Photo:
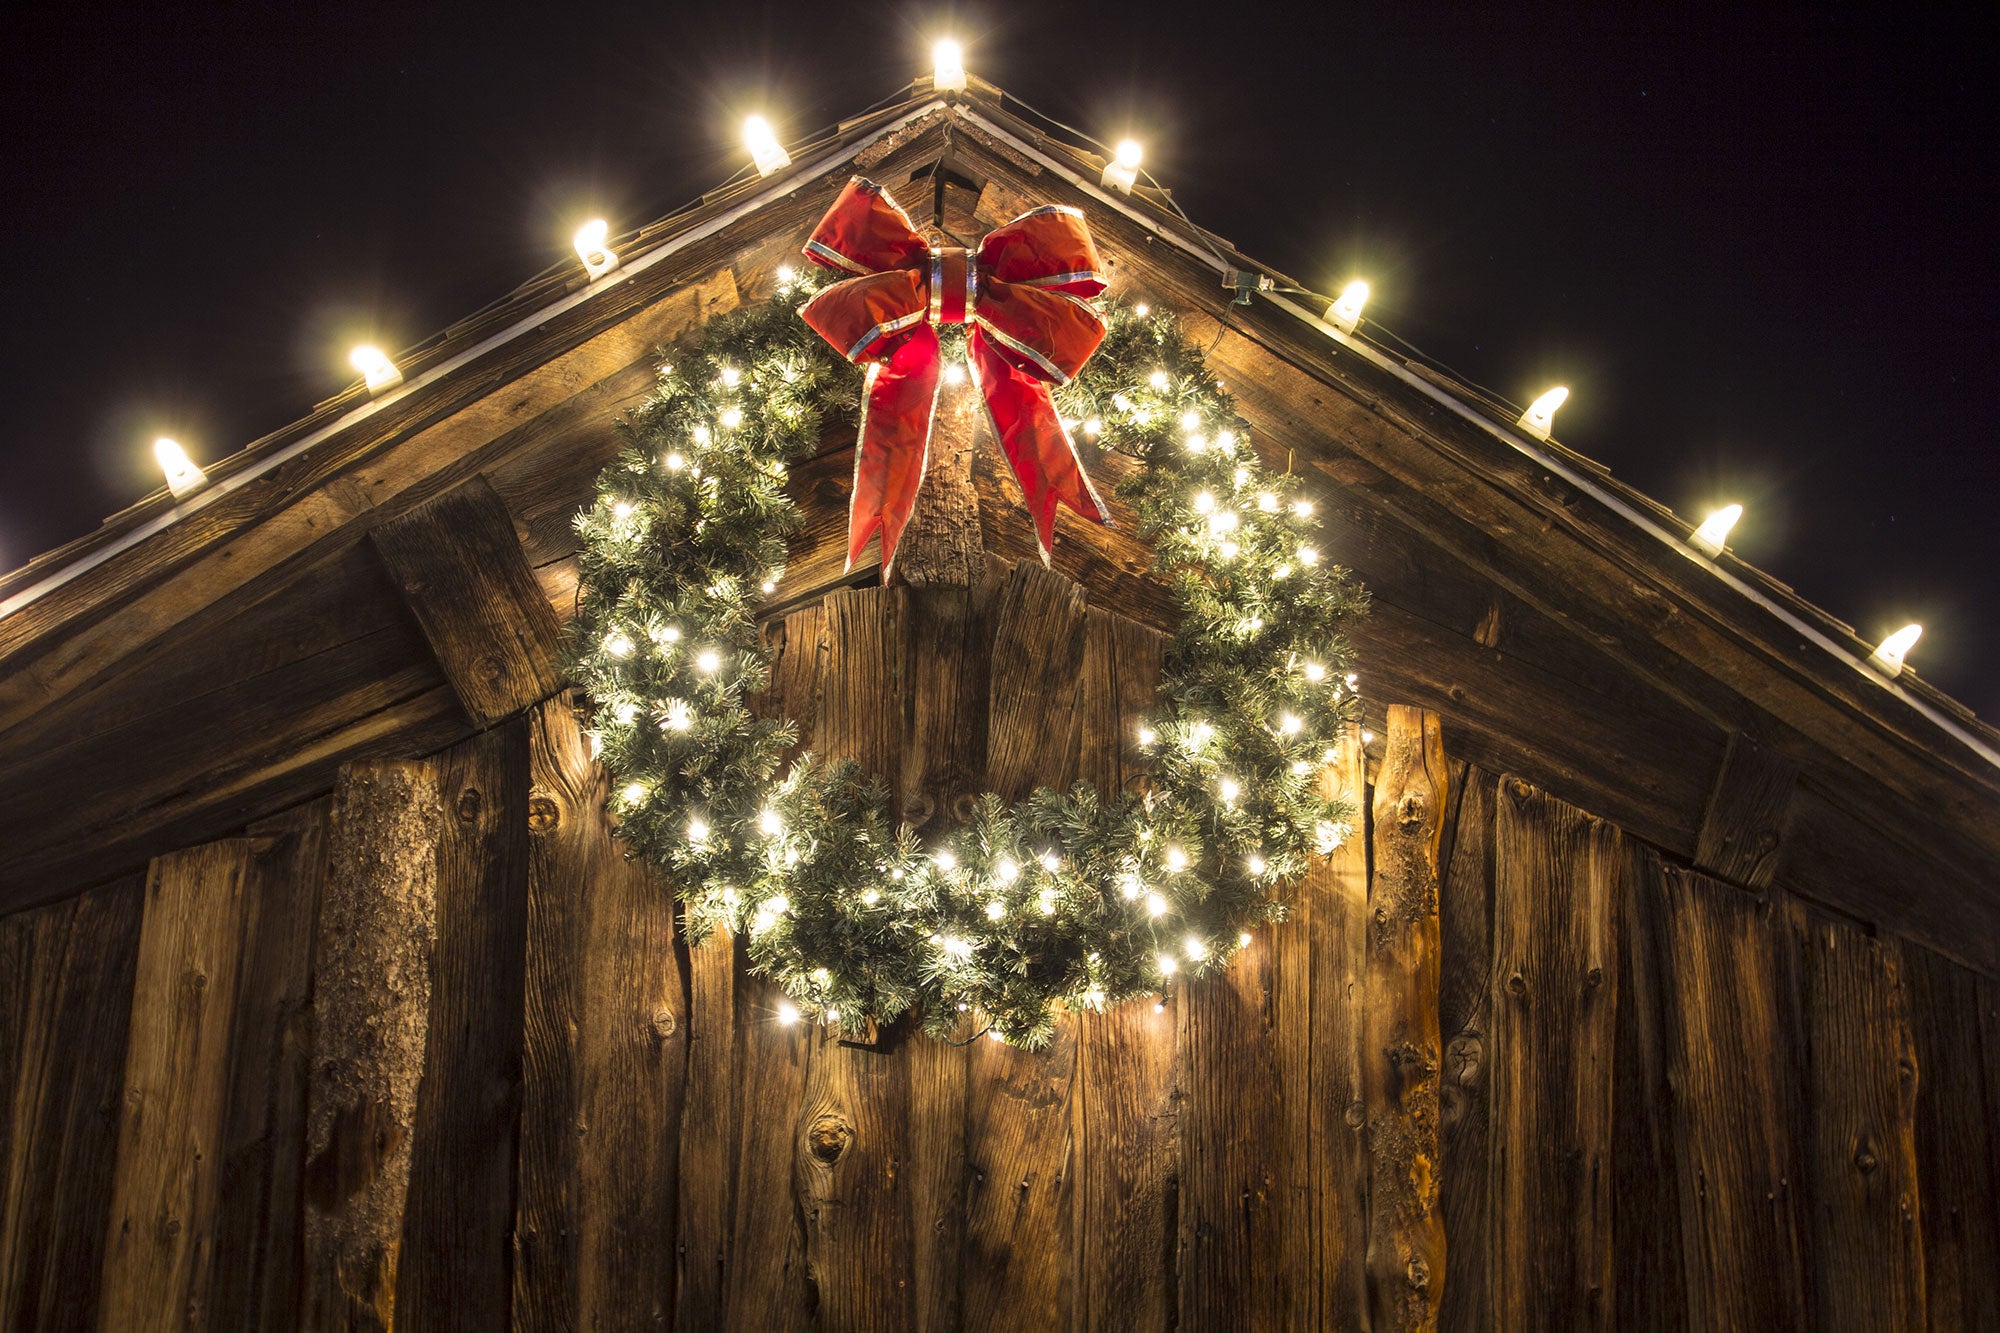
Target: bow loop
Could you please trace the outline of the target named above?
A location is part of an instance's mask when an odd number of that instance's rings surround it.
[[[1102,293],[1108,287],[1094,243],[1079,209],[1053,205],[1035,209],[987,234],[978,251],[980,267],[998,282],[1026,284],[1088,298]]]
[[[1099,523],[1109,519],[1049,398],[1047,383],[1066,383],[1088,360],[1104,336],[1103,320],[1086,299],[1106,288],[1095,248],[1080,212],[1064,207],[1039,208],[988,234],[976,252],[928,245],[905,213],[882,188],[858,176],[850,180],[804,247],[809,261],[853,275],[824,289],[800,310],[802,318],[848,360],[869,367],[850,507],[849,568],[879,527],[886,579],[922,480],[941,373],[938,324],[971,323],[966,356],[999,441],[1027,500],[1045,563],[1048,559],[1059,505]]]

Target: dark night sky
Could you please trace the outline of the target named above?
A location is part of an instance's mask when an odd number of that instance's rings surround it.
[[[1177,25],[1167,9],[919,8],[771,5],[436,9],[355,2],[306,18],[277,6],[216,10],[15,6],[1,23],[0,277],[10,389],[0,411],[0,568],[80,534],[156,485],[149,440],[170,432],[211,460],[298,416],[350,378],[344,349],[364,336],[398,347],[444,326],[565,255],[574,224],[595,212],[628,226],[681,204],[738,167],[740,116],[761,108],[795,134],[862,110],[926,67],[929,37],[951,27],[968,43],[968,66],[1043,110],[1111,139],[1131,131],[1192,216],[1272,265],[1326,288],[1357,275],[1376,285],[1370,315],[1470,378],[1521,401],[1552,381],[1573,387],[1557,436],[1690,517],[1732,498],[1748,505],[1736,549],[1872,637],[1911,618],[1928,626],[1912,662],[1990,719],[2000,718],[2000,528],[2000,290],[1996,44],[1987,30],[1884,8],[1878,15],[1675,13],[1401,5],[1394,12],[1207,7],[1202,28]]]

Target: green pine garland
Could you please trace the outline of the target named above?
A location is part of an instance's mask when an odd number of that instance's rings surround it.
[[[1146,795],[1039,789],[1016,806],[985,797],[969,825],[926,847],[897,825],[881,778],[805,755],[780,773],[793,725],[754,717],[743,701],[768,683],[755,613],[781,570],[799,514],[783,491],[788,461],[814,452],[825,421],[853,418],[861,377],[794,314],[818,281],[781,269],[778,300],[710,321],[662,368],[658,391],[622,424],[627,447],[598,480],[598,502],[580,513],[581,593],[568,668],[590,697],[592,735],[617,781],[612,803],[624,840],[678,884],[693,938],[721,925],[746,934],[750,960],[793,998],[786,1010],[851,1030],[919,1006],[930,1031],[947,1036],[970,1011],[998,1038],[1038,1046],[1065,1005],[1106,1006],[1227,965],[1254,925],[1283,915],[1277,891],[1348,835],[1352,809],[1318,794],[1323,764],[1356,705],[1344,624],[1364,607],[1362,591],[1315,553],[1310,505],[1247,448],[1244,426],[1173,318],[1107,301],[1105,343],[1056,401],[1083,441],[1132,455],[1141,465],[1119,493],[1134,505],[1183,615],[1165,657],[1162,700],[1138,739],[1155,761]]]

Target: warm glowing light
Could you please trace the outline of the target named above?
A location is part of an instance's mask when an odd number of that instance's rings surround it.
[[[1261,855],[1253,854],[1245,860],[1245,865],[1250,874],[1254,876],[1261,876],[1266,873],[1267,863]]]
[[[1516,423],[1518,427],[1537,439],[1546,440],[1550,437],[1554,414],[1564,403],[1569,395],[1569,389],[1559,386],[1550,389],[1534,400]]]
[[[704,673],[712,674],[718,670],[721,664],[721,659],[719,654],[713,650],[706,650],[699,654],[696,660],[697,667]]]
[[[1177,971],[1177,961],[1170,955],[1162,953],[1155,958],[1157,966],[1162,975],[1171,976]]]
[[[959,42],[947,39],[938,41],[933,48],[934,71],[933,82],[934,91],[939,93],[952,92],[963,93],[967,88],[967,77],[963,62],[963,48]]]
[[[608,223],[602,218],[589,220],[576,232],[573,244],[589,278],[595,279],[616,268],[619,262],[618,255],[607,247]]]
[[[996,922],[1004,918],[1006,911],[1005,904],[997,900],[992,900],[986,905],[985,912],[988,919]]]
[[[965,368],[956,362],[950,362],[945,365],[942,374],[943,381],[950,385],[958,385],[964,383],[966,376]]]
[[[1870,664],[1893,678],[1902,672],[1906,655],[1919,639],[1923,632],[1921,624],[1911,623],[1897,630],[1885,638],[1875,650],[1869,659]]]
[[[1362,311],[1370,295],[1369,283],[1357,279],[1347,284],[1336,301],[1329,306],[1324,317],[1325,322],[1344,333],[1353,333],[1360,320]]]
[[[1316,683],[1323,681],[1326,675],[1326,669],[1323,664],[1316,662],[1307,662],[1303,668],[1303,672],[1309,682]]]
[[[643,783],[635,781],[626,786],[621,793],[626,803],[636,803],[644,799],[647,793],[647,789]]]
[[[1731,504],[1709,513],[1700,526],[1692,535],[1690,541],[1693,546],[1711,556],[1719,555],[1724,548],[1728,535],[1743,514],[1743,505]]]
[[[731,406],[722,411],[718,418],[719,424],[726,428],[733,429],[741,425],[743,420],[743,413],[741,407]]]
[[[1165,914],[1169,906],[1165,898],[1156,892],[1145,894],[1145,902],[1149,915],[1156,918]]]
[[[689,841],[696,843],[703,843],[708,839],[711,829],[701,818],[697,817],[690,820],[687,827],[687,834]]]
[[[169,438],[161,437],[154,442],[155,456],[163,470],[170,493],[176,499],[184,498],[206,484],[207,478],[202,469],[193,462],[179,443]]]
[[[1054,853],[1045,851],[1036,859],[1046,873],[1055,873],[1059,867],[1060,861]]]
[[[1003,858],[996,864],[995,871],[997,879],[1003,884],[1010,884],[1016,881],[1020,874],[1020,866],[1010,858]]]
[[[744,138],[760,176],[768,176],[790,165],[792,160],[779,142],[769,122],[758,114],[745,119]]]
[[[1155,370],[1149,375],[1148,382],[1153,389],[1163,391],[1168,387],[1169,378],[1165,370]]]
[[[1184,942],[1184,951],[1191,962],[1199,962],[1207,956],[1208,950],[1206,943],[1197,936],[1189,935]]]
[[[791,1002],[781,1002],[777,1011],[777,1020],[780,1024],[788,1026],[796,1024],[800,1017],[800,1011]]]
[[[1286,713],[1280,719],[1278,728],[1282,734],[1290,736],[1299,734],[1303,727],[1303,721],[1294,714]]]
[[[948,873],[955,869],[957,865],[956,857],[949,849],[937,851],[934,856],[934,862],[938,869]]]
[[[1148,726],[1142,726],[1138,728],[1137,735],[1138,744],[1143,748],[1150,748],[1157,742],[1158,736],[1156,731]]]
[[[1169,847],[1165,854],[1165,864],[1170,871],[1178,873],[1186,868],[1188,861],[1185,853],[1180,847]]]
[[[1252,934],[1248,931],[1244,931],[1240,933],[1238,942],[1240,947],[1248,947],[1252,942]]]
[[[1138,169],[1143,158],[1143,147],[1136,140],[1126,139],[1117,145],[1112,158],[1105,167],[1100,181],[1103,186],[1125,193],[1130,193],[1136,185]]]
[[[621,658],[629,657],[635,648],[630,637],[619,631],[613,631],[607,635],[604,641],[605,650],[614,657]]]
[[[364,345],[354,348],[350,354],[350,362],[356,370],[363,374],[366,386],[370,393],[380,393],[401,383],[403,378],[400,371],[388,356],[373,346]]]
[[[783,820],[776,810],[767,808],[759,815],[759,828],[766,835],[772,837],[780,836],[784,831]]]

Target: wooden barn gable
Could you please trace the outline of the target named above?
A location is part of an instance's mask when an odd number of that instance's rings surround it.
[[[178,502],[162,491],[0,582],[0,1073],[0,1326],[71,1326],[63,1281],[106,1328],[156,1325],[163,1291],[204,1327],[370,1326],[329,1310],[467,1327],[1352,1326],[1442,1326],[1886,1327],[2000,1317],[1992,1124],[2000,1112],[2000,734],[1909,671],[1892,681],[1865,665],[1871,644],[1754,567],[1689,546],[1690,524],[1459,382],[1322,323],[1285,285],[1237,305],[1226,272],[1268,272],[1152,191],[1103,190],[1097,159],[977,80],[965,95],[912,94],[613,244],[622,263],[599,279],[557,270],[398,359],[404,383],[373,397],[359,386],[208,469],[208,486]],[[1041,203],[1081,207],[1122,294],[1183,316],[1271,465],[1300,473],[1325,519],[1325,548],[1372,596],[1355,636],[1370,740],[1350,736],[1335,774],[1377,818],[1303,888],[1296,917],[1181,999],[1077,1018],[1051,1051],[769,1036],[772,992],[723,944],[688,947],[664,885],[618,855],[558,662],[578,583],[572,518],[619,447],[616,417],[651,391],[664,347],[706,319],[773,296],[775,279],[851,173],[881,181],[919,221],[969,239]],[[1121,505],[1109,529],[1062,518],[1048,571],[998,453],[967,423],[942,425],[926,518],[959,574],[884,590],[875,556],[843,570],[853,426],[835,427],[789,480],[807,520],[764,616],[777,663],[765,710],[815,720],[822,752],[888,764],[911,819],[948,821],[971,791],[1132,777],[1126,736],[1152,693],[1174,604]],[[1430,1031],[1408,1136],[1388,1134],[1370,923],[1392,901],[1430,923]],[[378,1003],[380,1104],[338,1084],[339,1014]],[[1386,1202],[1419,1179],[1450,1246],[1445,1257]],[[1123,463],[1087,457],[1107,499]]]

